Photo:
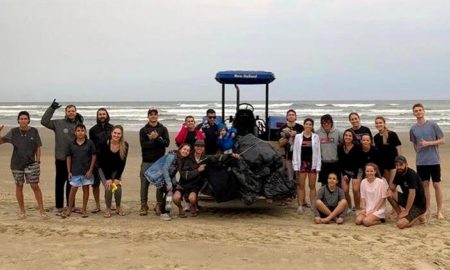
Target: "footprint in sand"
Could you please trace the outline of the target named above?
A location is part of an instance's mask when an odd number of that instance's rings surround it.
[[[354,240],[361,241],[363,241],[363,238],[359,235],[354,235],[352,236]]]

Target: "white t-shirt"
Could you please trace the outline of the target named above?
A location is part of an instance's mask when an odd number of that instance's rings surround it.
[[[360,188],[361,198],[365,200],[366,209],[366,213],[370,213],[370,212],[374,211],[376,206],[381,199],[387,198],[387,190],[388,186],[385,180],[379,178],[375,178],[375,179],[371,184],[367,179],[363,179]],[[372,213],[379,218],[385,218],[386,214],[386,207],[385,202],[381,207],[381,208],[376,211]]]

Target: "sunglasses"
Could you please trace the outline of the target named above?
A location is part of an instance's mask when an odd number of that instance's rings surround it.
[[[216,119],[216,116],[208,116],[209,119]]]

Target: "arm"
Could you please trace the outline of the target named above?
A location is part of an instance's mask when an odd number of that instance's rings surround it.
[[[172,188],[172,183],[171,178],[169,174],[169,168],[172,164],[174,160],[176,157],[176,155],[171,154],[167,154],[169,155],[166,158],[165,163],[162,168],[163,175],[165,184],[166,184],[167,189],[169,192]]]
[[[298,135],[300,136],[295,136],[293,151],[293,154],[292,163],[294,171],[299,171],[299,167],[301,160],[301,136],[303,135]]]
[[[87,171],[85,176],[87,177],[85,178],[91,178],[93,174],[93,170],[96,162],[97,156],[98,155],[94,154],[91,156],[91,160],[90,165],[88,171]]]
[[[41,153],[41,147],[39,146],[38,145],[36,149],[35,156],[36,162],[40,163]]]
[[[67,156],[66,159],[66,163],[68,174],[68,179],[70,180],[72,178],[72,174],[71,169],[72,161],[71,156]]]
[[[188,132],[187,128],[183,123],[183,125],[180,129],[175,139],[176,145],[179,146],[183,143],[184,143],[185,140]]]
[[[413,205],[415,199],[416,193],[416,189],[409,189],[409,192],[405,209],[399,214],[399,218],[403,218],[407,216],[409,213],[409,212]]]
[[[129,146],[127,142],[125,142],[126,148],[126,154],[124,159],[122,160],[121,161],[117,169],[116,178],[117,179],[121,179],[122,174],[124,170],[126,164],[128,152]]]
[[[51,120],[52,117],[55,111],[56,110],[51,107],[48,107],[41,119],[41,124],[46,127],[50,129],[55,130],[55,127],[54,120]]]

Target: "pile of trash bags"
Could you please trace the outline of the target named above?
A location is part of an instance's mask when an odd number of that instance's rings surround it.
[[[269,199],[282,199],[292,197],[295,193],[295,183],[284,174],[282,158],[276,149],[269,143],[262,140],[252,134],[248,134],[244,136],[239,136],[237,151],[241,155],[240,159],[214,165],[208,165],[207,176],[209,188],[212,196],[214,196],[217,202],[227,201],[239,198],[246,204],[249,205],[255,202],[258,196],[263,196]]]

